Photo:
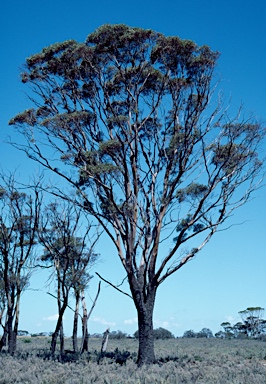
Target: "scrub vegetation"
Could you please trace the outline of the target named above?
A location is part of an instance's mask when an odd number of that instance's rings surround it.
[[[155,347],[157,363],[139,368],[136,366],[138,343],[136,339],[113,339],[109,340],[107,357],[96,363],[101,347],[101,339],[89,339],[89,352],[84,353],[80,359],[75,361],[75,354],[70,357],[67,353],[62,361],[46,359],[49,355],[50,337],[19,337],[17,351],[15,355],[11,356],[3,351],[0,356],[0,384],[26,383],[61,384],[95,383],[112,384],[125,383],[130,384],[143,383],[167,383],[236,384],[252,383],[261,384],[266,383],[266,350],[264,342],[256,340],[203,339],[185,338],[162,340],[155,340]],[[115,362],[114,358],[109,357],[127,351],[131,353],[125,363]],[[72,340],[67,338],[66,345],[71,348]]]

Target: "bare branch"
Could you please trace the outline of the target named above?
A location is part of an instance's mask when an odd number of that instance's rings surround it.
[[[107,283],[118,291],[131,298],[132,300],[132,296],[131,296],[125,292],[121,290],[107,280],[102,277],[99,273],[95,272],[97,276],[100,276],[98,277]]]

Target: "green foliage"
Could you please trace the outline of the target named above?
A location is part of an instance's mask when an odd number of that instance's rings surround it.
[[[211,148],[213,153],[212,162],[217,168],[219,168],[228,176],[231,174],[235,173],[236,170],[243,167],[243,165],[248,163],[248,161],[254,160],[257,156],[256,152],[251,151],[244,145],[230,142],[230,143],[222,145],[220,144],[216,145],[214,144]]]
[[[29,110],[25,110],[24,112],[17,115],[13,118],[11,119],[9,123],[12,125],[15,124],[27,124],[30,126],[34,126],[36,123],[37,122],[35,110],[33,109],[27,109]]]
[[[199,199],[203,197],[205,193],[207,193],[209,189],[208,190],[208,186],[202,184],[198,184],[193,182],[192,183],[187,186],[187,187],[182,189],[178,189],[176,193],[176,197],[180,203],[186,200],[187,199]]]
[[[197,337],[197,333],[192,330],[188,330],[184,332],[183,337],[184,338],[195,338]]]
[[[154,339],[160,339],[162,340],[174,338],[174,335],[168,330],[161,327],[157,328],[159,329],[154,329]]]
[[[247,309],[239,312],[239,313],[242,318],[243,322],[238,322],[233,325],[229,322],[224,322],[220,325],[224,330],[217,333],[215,336],[221,338],[235,338],[239,339],[252,338],[259,338],[264,336],[266,332],[266,320],[263,319],[262,316],[264,312],[264,308],[260,307],[248,307]]]
[[[6,194],[6,190],[4,188],[0,187],[0,199],[3,198]]]
[[[208,328],[203,328],[202,330],[198,332],[194,332],[193,330],[189,330],[185,331],[182,337],[185,338],[213,338],[213,336],[212,331]]]
[[[17,335],[20,336],[28,336],[29,334],[29,332],[24,330],[18,330]]]
[[[208,328],[203,328],[202,330],[198,332],[197,337],[200,338],[213,338],[213,336],[212,331]]]

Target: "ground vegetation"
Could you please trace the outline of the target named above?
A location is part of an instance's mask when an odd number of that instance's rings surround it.
[[[2,352],[0,356],[0,369],[1,373],[0,384],[12,384],[16,382],[32,384],[46,383],[53,384],[79,384],[83,383],[112,384],[122,383],[127,384],[193,384],[264,384],[266,380],[266,365],[265,343],[253,340],[186,339],[156,340],[155,345],[157,360],[156,364],[136,369],[136,365],[138,344],[136,340],[109,340],[108,351],[111,357],[105,357],[97,365],[97,357],[101,347],[101,339],[91,339],[89,352],[83,355],[80,360],[71,362],[67,359],[63,362],[47,359],[45,353],[49,351],[50,340],[45,337],[35,338],[29,344],[24,337],[18,339],[18,351],[13,357]],[[131,354],[124,363],[114,361],[120,352],[122,356],[126,351]],[[66,340],[66,345],[72,346],[72,340]]]

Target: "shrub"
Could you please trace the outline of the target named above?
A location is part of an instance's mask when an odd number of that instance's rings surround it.
[[[109,338],[112,339],[116,339],[120,340],[121,339],[125,339],[127,336],[127,334],[119,330],[117,331],[113,331],[109,333]]]
[[[29,332],[25,330],[18,330],[17,335],[18,336],[30,336]]]
[[[197,333],[192,330],[188,330],[184,332],[183,337],[184,338],[195,338],[197,337]]]
[[[157,329],[154,329],[153,334],[154,332],[154,339],[157,340],[161,339],[162,340],[171,339],[176,337],[168,330],[161,327]],[[138,339],[139,332],[138,330],[134,333],[134,337]]]
[[[162,340],[174,338],[174,335],[168,330],[161,327],[159,328],[154,330],[154,338],[157,339],[162,339]]]
[[[203,328],[197,335],[198,338],[212,338],[214,337],[212,331],[208,328]]]

